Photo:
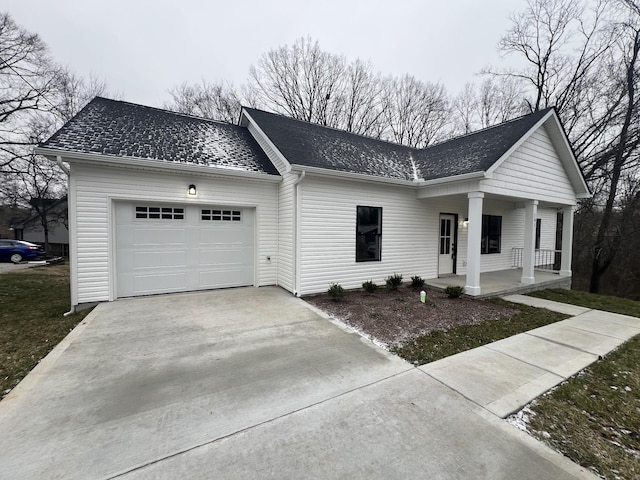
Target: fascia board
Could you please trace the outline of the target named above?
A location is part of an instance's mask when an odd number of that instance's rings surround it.
[[[112,166],[142,170],[179,173],[187,175],[238,177],[261,181],[278,183],[283,178],[279,175],[275,175],[209,166],[187,164],[145,159],[123,156],[113,156],[97,154],[72,152],[61,150],[36,147],[35,153],[42,155],[53,161],[58,155],[67,163],[75,163],[90,164],[98,166]]]

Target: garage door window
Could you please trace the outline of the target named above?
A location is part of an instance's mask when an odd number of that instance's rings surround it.
[[[206,209],[205,209],[201,209],[201,219],[204,221],[242,221],[241,211],[233,210]]]
[[[164,207],[140,206],[135,206],[135,219],[150,219],[173,220],[184,220],[184,208]]]

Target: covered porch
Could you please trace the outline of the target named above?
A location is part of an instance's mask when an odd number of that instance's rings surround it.
[[[562,276],[555,272],[547,270],[536,270],[533,283],[527,284],[523,284],[521,281],[523,274],[522,268],[511,268],[504,270],[480,273],[479,278],[479,286],[481,290],[481,294],[476,296],[478,298],[486,298],[520,293],[524,293],[549,288],[570,288],[571,284],[571,277]],[[444,290],[448,286],[458,286],[465,287],[467,283],[466,275],[452,275],[450,276],[430,279],[426,279],[425,282],[428,286]]]

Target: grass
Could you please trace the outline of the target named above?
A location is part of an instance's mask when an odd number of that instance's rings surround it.
[[[640,336],[636,336],[620,347],[547,394],[534,401],[529,407],[529,432],[579,464],[608,479],[640,479]],[[565,318],[565,316],[534,308],[517,306],[522,312],[511,318],[485,322],[478,325],[456,327],[447,331],[435,331],[395,350],[403,358],[418,364],[430,362],[472,348]],[[545,290],[529,294],[536,297],[632,316],[640,317],[640,302],[614,297],[567,290]]]
[[[640,336],[636,336],[618,349],[560,386],[549,394],[539,398],[529,407],[534,414],[530,417],[529,432],[581,465],[591,469],[608,479],[640,479]]]
[[[56,265],[27,269],[0,275],[0,354],[0,397],[3,397],[21,381],[37,364],[52,349],[88,314],[89,309],[66,317],[62,316],[70,307],[69,280],[69,265]]]
[[[492,302],[517,309],[519,313],[513,316],[484,322],[478,324],[457,326],[445,331],[437,330],[416,339],[400,347],[395,348],[392,352],[411,362],[418,365],[427,363],[530,330],[568,318],[568,316],[560,313],[507,302],[496,298]]]
[[[552,289],[529,293],[528,295],[539,298],[571,304],[594,309],[638,317],[640,317],[640,302],[618,297],[594,294],[574,290]]]
[[[581,465],[608,479],[625,479],[640,478],[640,336],[636,336],[616,350],[570,379],[548,394],[534,401],[529,407],[532,412],[529,424],[530,433]],[[536,297],[633,316],[640,317],[640,302],[616,297],[591,294],[579,291],[555,290],[546,290],[529,294]]]

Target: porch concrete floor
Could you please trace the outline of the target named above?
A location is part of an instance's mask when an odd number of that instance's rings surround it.
[[[536,270],[534,274],[535,278],[535,284],[522,284],[520,281],[522,274],[522,268],[513,268],[509,269],[491,272],[481,273],[480,278],[481,294],[476,298],[482,298],[534,291],[546,288],[555,288],[570,287],[571,277],[562,277],[552,271]],[[450,276],[424,280],[426,284],[436,288],[443,289],[451,285],[464,287],[466,284],[466,275],[454,275]]]

